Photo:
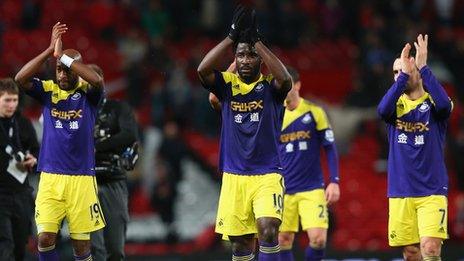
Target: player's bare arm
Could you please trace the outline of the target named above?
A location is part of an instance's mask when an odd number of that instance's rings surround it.
[[[282,90],[283,92],[287,92],[291,89],[292,85],[290,76],[287,70],[284,65],[265,45],[261,41],[255,42],[255,47],[258,53],[269,70],[274,77],[276,84],[276,88]]]
[[[53,56],[60,61],[63,66],[69,67],[73,71],[80,77],[87,82],[94,88],[103,88],[103,79],[96,71],[86,64],[82,63],[82,57],[80,57],[80,54],[70,49],[63,51],[62,48],[62,44],[61,35],[56,39],[54,47]],[[69,62],[71,64],[65,64]]]
[[[286,94],[290,90],[292,86],[291,77],[283,63],[266,47],[260,39],[258,30],[257,25],[256,17],[256,13],[253,9],[252,16],[252,25],[250,29],[251,39],[257,52],[269,70],[272,75],[274,76],[276,88]]]
[[[198,74],[201,81],[203,85],[209,86],[214,84],[215,80],[215,76],[214,71],[220,68],[224,58],[227,54],[230,47],[232,46],[233,42],[229,37],[227,37],[207,53],[207,55],[203,59],[197,69]]]
[[[217,97],[217,96],[210,92],[209,95],[208,99],[210,104],[214,110],[219,111],[221,110],[221,103]],[[236,63],[234,60],[229,66],[227,70],[227,72],[236,73],[237,69],[236,68]]]
[[[53,27],[51,36],[50,45],[44,51],[24,65],[19,72],[15,75],[15,80],[20,88],[24,90],[29,90],[32,86],[31,80],[34,75],[39,72],[41,67],[50,56],[54,53],[55,45],[56,41],[60,38],[62,34],[66,33],[67,29],[66,24],[62,24],[58,21]]]
[[[221,111],[221,104],[219,100],[213,93],[209,93],[209,102],[213,109],[217,111]]]
[[[245,16],[247,15],[247,11],[245,7],[239,5],[234,12],[231,28],[227,37],[211,50],[207,54],[203,59],[198,67],[197,71],[200,79],[203,84],[207,86],[209,85],[213,85],[215,81],[215,77],[214,70],[218,70],[222,65],[223,58],[226,56],[229,49],[238,39],[240,33],[243,29],[245,25]]]
[[[246,9],[243,5],[238,5],[234,12],[230,28],[229,33],[225,39],[208,52],[201,62],[197,69],[200,80],[205,86],[213,85],[215,80],[214,71],[220,69],[222,65],[223,59],[227,54],[228,50],[234,43],[238,41],[241,32],[248,26],[250,21],[246,19],[250,14],[250,10]],[[232,72],[236,71],[235,61],[227,69],[228,72]]]

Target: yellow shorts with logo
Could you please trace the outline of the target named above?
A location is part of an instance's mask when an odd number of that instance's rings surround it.
[[[305,230],[312,228],[328,228],[328,212],[324,189],[317,189],[309,191],[300,192],[293,194],[285,194],[284,199],[284,207],[282,223],[280,227],[280,231],[285,232],[298,232],[300,220],[302,229]]]
[[[389,198],[389,223],[388,227],[389,243],[390,246],[402,246],[420,243],[420,238],[425,237],[433,237],[447,239],[449,234],[447,233],[448,207],[447,198],[442,195],[430,195],[432,196],[420,197],[394,198]]]
[[[72,175],[54,174],[42,172],[40,176],[40,180],[36,202],[36,208],[35,217],[38,233],[47,232],[57,233],[61,225],[63,219],[66,218],[69,226],[69,230],[71,234],[80,234],[87,233],[104,228],[105,222],[99,201],[98,202],[97,184],[94,176],[80,175]]]
[[[215,229],[216,233],[222,234],[224,239],[228,239],[228,236],[236,236],[248,234],[257,234],[256,219],[263,217],[273,217],[281,220],[282,214],[284,188],[283,177],[277,173],[273,173],[261,175],[239,175],[227,173],[223,173],[222,183]]]

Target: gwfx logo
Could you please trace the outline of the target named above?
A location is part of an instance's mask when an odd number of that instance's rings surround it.
[[[424,123],[420,122],[408,122],[402,121],[397,119],[396,124],[396,128],[403,131],[408,132],[420,132],[429,131],[428,124],[428,122]]]
[[[286,143],[291,142],[296,140],[309,139],[310,139],[310,131],[298,131],[294,132],[283,134],[280,136],[280,140],[282,143]]]
[[[82,109],[78,110],[60,111],[54,108],[51,111],[51,116],[57,118],[65,120],[81,118],[84,117],[80,114],[82,113]]]
[[[253,110],[263,109],[263,100],[259,100],[257,101],[252,101],[247,103],[231,101],[231,107],[232,111],[246,112],[255,111]]]

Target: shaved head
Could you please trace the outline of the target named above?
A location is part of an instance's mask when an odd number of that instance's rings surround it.
[[[77,50],[73,49],[67,49],[63,51],[63,54],[65,54],[70,57],[81,62],[82,62],[82,56]]]
[[[61,89],[65,90],[69,90],[75,87],[78,82],[79,77],[76,72],[75,72],[63,64],[62,63],[59,58],[58,60],[57,58],[56,65],[56,78]],[[82,62],[82,56],[77,50],[73,49],[67,49],[63,51],[63,55],[66,55],[77,61]]]

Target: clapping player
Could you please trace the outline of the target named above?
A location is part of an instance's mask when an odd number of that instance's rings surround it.
[[[448,212],[447,207],[448,177],[444,159],[444,150],[447,122],[453,106],[446,92],[427,65],[428,49],[428,36],[420,34],[414,44],[416,53],[414,57],[410,57],[411,44],[407,43],[404,47],[399,58],[394,61],[393,70],[395,81],[381,101],[378,107],[378,112],[380,116],[387,124],[389,142],[388,175],[389,220],[389,246],[402,247],[405,260],[440,260],[441,248],[443,240],[448,238],[447,227],[447,220]]]
[[[281,221],[284,188],[280,158],[278,154],[278,139],[284,110],[283,102],[291,86],[290,76],[282,62],[261,42],[258,34],[254,12],[240,6],[235,11],[229,36],[208,52],[198,67],[198,72],[202,85],[217,96],[222,105],[222,126],[220,146],[220,169],[223,173],[223,177],[215,231],[231,241],[233,255],[232,260],[254,260],[255,236],[257,234],[259,245],[259,260],[280,260],[279,253],[278,232]],[[224,58],[233,46],[237,73],[218,71]],[[271,74],[267,75],[260,74],[262,62],[266,65]]]
[[[90,232],[103,228],[105,223],[97,195],[97,188],[95,176],[95,150],[93,132],[98,106],[103,94],[103,79],[91,68],[83,63],[81,54],[77,51],[72,49],[62,50],[62,36],[68,29],[66,25],[59,22],[53,26],[50,46],[45,50],[22,67],[15,77],[16,82],[28,94],[40,102],[43,106],[43,121],[44,129],[37,170],[41,172],[36,203],[35,217],[38,231],[38,240],[39,260],[59,260],[55,249],[56,235],[64,218],[68,220],[70,235],[76,260],[92,260],[90,249]],[[56,58],[56,83],[52,80],[41,80],[33,77],[49,57]],[[85,81],[79,81],[80,76]]]

